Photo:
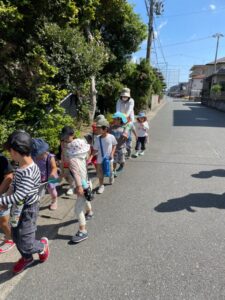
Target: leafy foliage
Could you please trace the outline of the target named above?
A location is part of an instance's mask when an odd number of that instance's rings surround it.
[[[124,85],[130,87],[138,109],[147,104],[150,93],[154,91],[160,91],[162,87],[151,67],[143,61],[136,65],[130,62],[132,53],[138,50],[140,44],[146,37],[147,30],[138,15],[134,13],[133,8],[126,0],[43,0],[36,1],[30,0],[0,0],[0,74],[1,78],[0,87],[0,113],[2,117],[0,144],[4,142],[7,136],[14,128],[22,128],[29,131],[32,135],[46,138],[54,151],[58,146],[58,133],[64,125],[72,124],[77,127],[81,127],[81,121],[88,123],[90,107],[90,78],[96,77],[98,94],[98,104],[102,111],[113,112],[119,92]],[[60,105],[61,100],[70,92],[79,94],[78,115],[76,122],[64,112]]]

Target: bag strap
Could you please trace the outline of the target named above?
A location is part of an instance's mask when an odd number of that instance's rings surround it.
[[[101,151],[102,158],[104,159],[104,154],[102,142],[102,138],[100,135],[99,139]]]
[[[47,179],[48,181],[49,173],[49,165],[51,158],[51,157],[50,153],[49,153],[46,160],[46,173],[47,177],[46,175]]]

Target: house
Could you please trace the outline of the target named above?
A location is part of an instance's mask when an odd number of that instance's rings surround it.
[[[219,98],[224,99],[225,99],[225,57],[222,58],[217,60],[216,67],[216,72],[215,69],[215,63],[213,62],[206,64],[207,68],[207,75],[204,80],[203,85],[203,92],[202,92],[204,96],[213,96],[212,93],[211,88],[212,90],[213,85],[219,84],[221,87],[221,94]]]
[[[191,72],[189,76],[190,77],[189,82],[189,89],[188,91],[189,97],[194,98],[198,98],[202,95],[201,94],[203,87],[203,82],[206,76],[208,67],[205,65],[194,65],[190,70]]]
[[[206,77],[213,75],[213,74],[222,68],[225,68],[225,57],[218,59],[216,63],[216,71],[215,68],[215,61],[213,61],[209,63],[206,64],[207,68]]]

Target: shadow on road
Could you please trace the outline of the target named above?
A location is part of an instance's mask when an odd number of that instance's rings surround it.
[[[211,127],[225,127],[225,116],[224,112],[222,112],[203,106],[199,103],[195,103],[191,102],[192,103],[185,103],[182,105],[189,108],[189,110],[174,110],[173,113],[173,125],[176,126],[190,126]]]
[[[192,193],[194,194],[189,194],[183,197],[171,199],[166,202],[163,202],[154,208],[154,210],[161,213],[174,212],[185,210],[189,212],[196,212],[196,210],[192,207],[207,208],[212,208],[225,209],[225,193],[221,195],[217,194],[207,193]]]
[[[198,173],[190,175],[193,177],[196,178],[205,179],[213,177],[225,177],[225,170],[223,169],[216,169],[214,170],[206,171],[202,171]]]

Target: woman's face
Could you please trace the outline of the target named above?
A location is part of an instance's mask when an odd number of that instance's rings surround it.
[[[125,96],[123,96],[122,95],[121,100],[125,102],[128,101],[129,98]]]

